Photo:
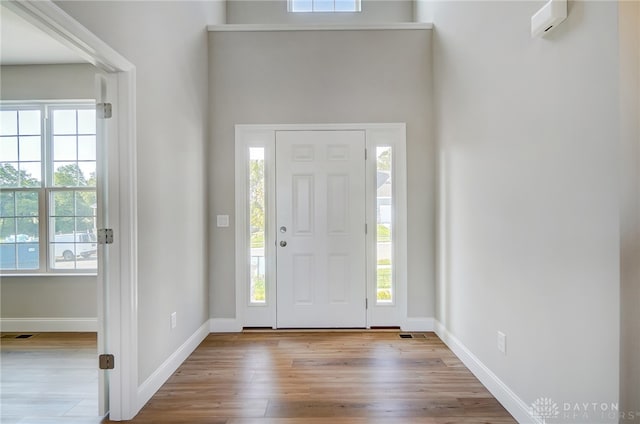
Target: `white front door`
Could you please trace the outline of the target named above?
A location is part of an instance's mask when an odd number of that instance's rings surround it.
[[[347,327],[366,327],[365,163],[365,131],[276,131],[276,176],[277,322],[278,328]]]

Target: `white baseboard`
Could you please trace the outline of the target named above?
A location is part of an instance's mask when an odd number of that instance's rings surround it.
[[[480,381],[519,423],[543,424],[542,422],[530,414],[530,407],[473,354],[466,346],[446,329],[439,321],[435,320],[434,324],[436,334]]]
[[[209,333],[209,322],[207,321],[199,328],[166,360],[138,387],[138,394],[137,398],[139,411],[146,404],[157,391],[189,356],[206,337]]]
[[[237,319],[233,318],[211,318],[210,321],[210,332],[215,333],[234,333],[242,331],[243,327]]]
[[[0,330],[3,332],[97,332],[97,318],[46,318],[0,318]]]
[[[430,317],[408,317],[405,321],[401,326],[401,331],[414,332],[429,332],[434,331],[434,318]]]

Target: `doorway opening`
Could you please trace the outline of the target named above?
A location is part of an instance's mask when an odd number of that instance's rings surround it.
[[[18,2],[3,2],[2,7],[6,7],[49,37],[101,71],[103,77],[96,81],[97,103],[110,103],[113,107],[113,119],[103,125],[110,141],[102,144],[104,148],[98,167],[103,166],[102,174],[109,176],[103,189],[97,187],[97,196],[103,195],[102,201],[98,200],[97,204],[104,208],[104,225],[120,235],[108,248],[100,247],[103,251],[98,253],[98,315],[97,320],[98,334],[103,340],[98,340],[99,353],[112,353],[117,359],[119,368],[109,371],[100,371],[101,379],[99,386],[101,410],[109,411],[111,420],[131,419],[139,409],[137,391],[137,309],[135,299],[137,280],[137,251],[135,137],[135,67],[51,1],[37,1],[25,0]]]

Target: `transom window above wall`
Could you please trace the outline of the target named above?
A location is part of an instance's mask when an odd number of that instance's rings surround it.
[[[291,12],[361,12],[361,0],[288,0],[288,11]]]

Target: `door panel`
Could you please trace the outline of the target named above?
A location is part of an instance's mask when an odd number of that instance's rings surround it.
[[[277,327],[366,327],[365,236],[365,131],[276,131],[276,207],[278,235],[277,256]]]

